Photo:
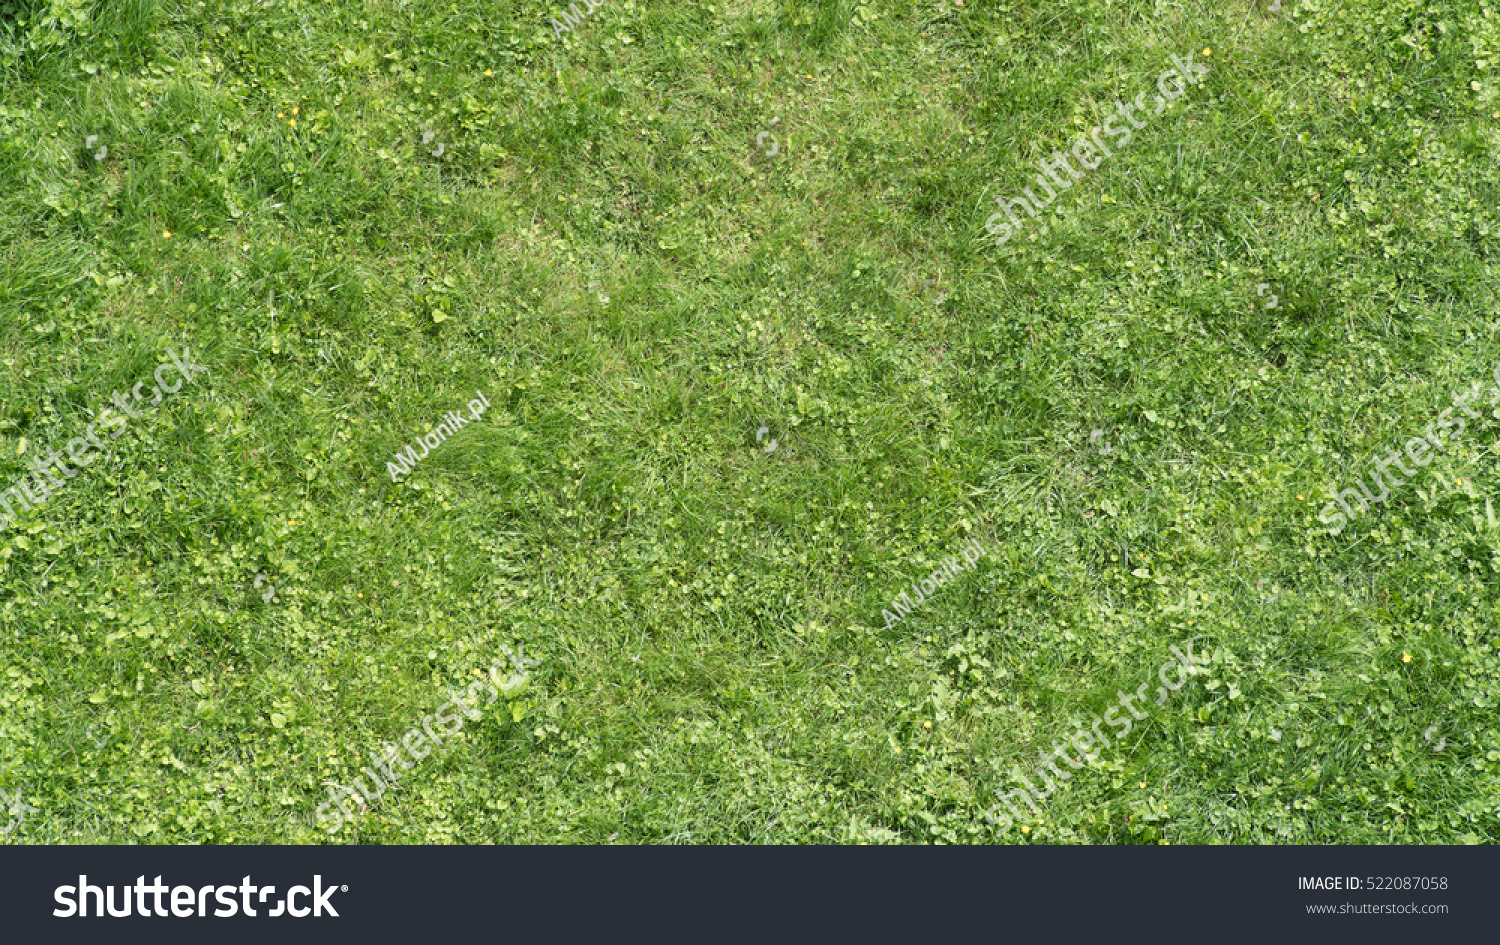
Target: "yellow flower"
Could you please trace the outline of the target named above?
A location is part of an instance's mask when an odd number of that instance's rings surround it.
[[[895,746],[894,750],[897,754],[901,753],[901,749],[900,746]]]
[[[1204,48],[1201,53],[1206,57],[1211,56],[1211,48]]]
[[[299,107],[295,107],[292,109],[292,113],[294,116],[299,114],[300,109]]]
[[[289,120],[289,125],[294,128],[296,127],[297,121],[295,118]]]
[[[283,117],[285,117],[284,116],[282,112],[278,112],[275,116],[279,119]]]
[[[1409,663],[1413,657],[1408,653],[1404,652],[1402,656],[1402,661],[1405,663]]]
[[[1304,499],[1303,495],[1298,494],[1296,497],[1299,501],[1303,501]]]
[[[1139,782],[1139,787],[1143,789],[1144,788],[1146,787],[1146,782]]]
[[[1029,833],[1031,829],[1029,825],[1022,825],[1021,829],[1023,833]]]
[[[171,232],[164,230],[162,235],[164,239],[171,237]]]
[[[931,729],[931,722],[924,720],[922,725],[924,729]]]
[[[484,74],[488,77],[492,77],[493,75],[493,71],[488,69],[486,69]]]

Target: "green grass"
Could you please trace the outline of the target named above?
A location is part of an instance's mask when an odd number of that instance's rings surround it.
[[[327,843],[314,808],[510,644],[539,659],[527,688],[422,762],[333,843],[1496,843],[1500,817],[1500,538],[1484,507],[1500,479],[1500,411],[1488,410],[1432,469],[1333,538],[1316,519],[1331,484],[1346,485],[1500,362],[1500,14],[1489,0],[1244,3],[1041,0],[688,4],[608,0],[559,42],[548,3],[9,0],[0,14],[0,488],[24,474],[26,460],[83,434],[95,410],[186,344],[213,373],[168,398],[49,502],[0,534],[0,787],[34,806],[5,843]],[[1195,633],[1219,660],[1023,824],[999,833],[981,815],[1041,751],[1134,690]],[[982,224],[1037,168],[1192,49],[1213,73],[999,250]],[[880,620],[891,599],[972,538],[987,554],[893,629]],[[384,464],[478,390],[494,405],[394,484]]]

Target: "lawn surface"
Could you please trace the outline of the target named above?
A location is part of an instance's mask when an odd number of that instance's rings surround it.
[[[1226,0],[970,0],[677,3],[606,0],[569,29],[548,2],[5,0],[0,18],[0,489],[98,423],[103,408],[185,350],[207,370],[128,422],[112,447],[0,533],[0,788],[13,800],[8,843],[1493,843],[1500,839],[1499,413],[1488,397],[1500,359],[1500,11],[1491,0]],[[1212,70],[1001,247],[985,221],[1123,100],[1154,90],[1175,54]],[[318,805],[517,644],[537,662],[529,677],[331,833]],[[1144,684],[1191,638],[1214,661],[1013,826],[984,816],[1065,739]],[[1319,511],[1480,383],[1472,417],[1412,479],[1333,535]],[[984,554],[894,624],[891,601],[973,542]],[[492,405],[400,476],[396,454],[480,395]]]

